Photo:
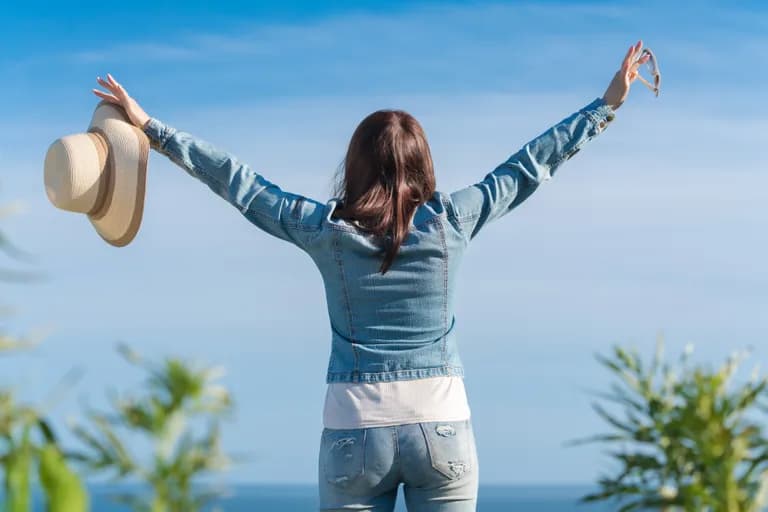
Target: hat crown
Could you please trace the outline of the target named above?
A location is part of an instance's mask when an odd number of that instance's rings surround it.
[[[81,133],[64,136],[54,141],[49,147],[45,157],[44,172],[45,187],[48,198],[57,208],[79,213],[89,213],[98,205],[100,191],[100,186],[106,165],[105,142],[99,140],[101,135],[90,133]]]

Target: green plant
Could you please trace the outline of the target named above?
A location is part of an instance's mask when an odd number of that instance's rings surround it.
[[[118,350],[128,361],[145,369],[148,373],[145,395],[137,397],[112,397],[111,404],[114,411],[109,413],[93,411],[88,414],[92,429],[78,425],[74,426],[74,433],[89,449],[79,457],[94,471],[112,470],[116,479],[133,477],[150,486],[154,492],[148,497],[126,494],[116,497],[118,501],[128,504],[136,511],[167,512],[194,512],[219,493],[215,491],[199,493],[192,488],[193,479],[204,473],[225,469],[231,460],[221,451],[220,434],[220,417],[231,410],[231,399],[226,389],[213,382],[222,374],[218,368],[195,368],[179,359],[168,358],[158,365],[148,362],[122,344]],[[139,433],[148,438],[152,446],[152,455],[149,461],[143,463],[131,453],[119,433],[120,429],[127,433]],[[192,423],[198,421],[208,424],[206,431],[196,435]]]
[[[611,393],[597,393],[603,398],[623,407],[623,417],[611,414],[601,404],[593,403],[593,409],[613,428],[612,432],[578,440],[571,443],[598,442],[621,445],[621,450],[609,452],[621,467],[617,475],[599,478],[600,491],[581,497],[584,502],[614,499],[621,500],[620,512],[636,510],[680,510],[700,512],[757,512],[764,506],[768,492],[768,442],[761,422],[749,416],[768,412],[764,402],[768,379],[759,377],[756,370],[748,382],[732,387],[731,379],[745,353],[734,354],[717,370],[690,363],[691,345],[687,346],[674,369],[663,360],[663,342],[660,337],[652,362],[647,367],[636,351],[615,346],[611,357],[596,356],[599,362],[620,378],[620,385],[611,384]]]
[[[32,506],[31,489],[33,472],[36,465],[43,485],[48,509],[52,512],[84,512],[88,510],[89,500],[84,486],[79,478],[69,467],[41,410],[18,402],[14,388],[0,386],[0,469],[3,475],[3,501],[1,510],[5,512],[29,512]],[[0,356],[15,350],[35,345],[40,337],[18,338],[7,334],[3,328],[0,332]],[[0,281],[26,281],[38,277],[37,273],[24,272],[0,268]],[[0,251],[18,259],[29,259],[27,255],[12,245],[6,236],[0,231]],[[9,211],[7,208],[0,210],[0,218],[4,217]],[[57,459],[53,459],[50,454],[57,454]]]
[[[28,405],[17,403],[12,389],[0,388],[0,464],[4,477],[4,504],[1,510],[5,512],[29,512],[32,506],[31,495],[32,476],[36,466],[44,490],[47,509],[53,512],[86,512],[89,507],[89,500],[85,487],[79,477],[69,466],[55,438],[52,430],[41,411]],[[7,352],[10,348],[6,347],[2,350]]]
[[[67,464],[64,454],[59,447],[52,431],[45,421],[38,422],[44,441],[38,449],[38,475],[46,495],[47,509],[51,512],[83,512],[89,509],[89,498],[86,490],[80,478]]]
[[[2,459],[5,478],[4,486],[5,490],[5,502],[4,507],[7,512],[28,512],[31,508],[30,475],[32,468],[32,450],[30,438],[30,424],[25,424],[22,428],[22,432],[17,440],[10,435],[5,438],[6,449]]]

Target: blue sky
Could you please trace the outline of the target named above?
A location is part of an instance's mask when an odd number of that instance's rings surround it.
[[[750,363],[766,360],[768,223],[765,136],[768,131],[768,107],[762,94],[768,73],[761,63],[768,48],[768,9],[759,2],[589,2],[332,2],[221,2],[214,11],[203,2],[132,2],[123,4],[19,2],[5,8],[0,26],[3,120],[0,124],[0,202],[20,201],[24,209],[3,223],[10,238],[37,258],[34,265],[6,264],[44,272],[46,281],[2,285],[3,302],[15,310],[4,325],[18,335],[42,326],[53,329],[37,351],[1,361],[3,379],[18,384],[29,399],[41,398],[68,366],[83,365],[87,373],[70,398],[52,412],[60,429],[84,399],[97,405],[109,387],[130,388],[141,377],[113,351],[120,340],[149,355],[176,354],[226,366],[239,411],[224,431],[226,448],[252,452],[256,457],[229,474],[233,481],[314,482],[330,335],[321,279],[311,260],[288,244],[257,230],[232,208],[157,152],[151,155],[144,220],[138,236],[128,247],[116,249],[102,242],[84,217],[57,210],[47,200],[41,180],[46,147],[56,138],[85,129],[97,99],[90,91],[97,75],[113,74],[151,115],[231,151],[286,190],[327,201],[333,176],[356,124],[374,109],[393,107],[406,109],[420,120],[430,141],[440,190],[449,191],[477,181],[534,136],[602,94],[630,44],[641,38],[657,53],[663,75],[659,99],[638,83],[613,123],[517,211],[485,229],[466,254],[457,292],[457,326],[484,483],[591,482],[608,465],[598,446],[563,448],[563,441],[605,430],[589,406],[588,389],[605,388],[610,378],[592,357],[617,342],[632,344],[649,355],[660,332],[673,355],[692,342],[700,360],[715,362],[750,344],[757,349]]]

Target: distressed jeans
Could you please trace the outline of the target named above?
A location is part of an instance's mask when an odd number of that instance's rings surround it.
[[[395,506],[399,484],[403,484],[405,503],[409,512],[475,512],[478,491],[478,463],[476,446],[471,420],[427,422],[391,426],[354,429],[322,429],[318,466],[320,510],[324,512],[341,511],[392,512]]]

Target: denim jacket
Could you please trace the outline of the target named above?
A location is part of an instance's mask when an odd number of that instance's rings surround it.
[[[464,374],[455,336],[454,291],[457,273],[466,247],[484,226],[508,213],[524,201],[566,161],[603,130],[614,117],[614,110],[601,98],[597,98],[529,142],[476,183],[450,193],[436,191],[430,200],[418,207],[411,221],[410,230],[389,270],[383,276],[378,270],[383,254],[372,238],[353,223],[331,217],[340,198],[332,198],[323,203],[301,195],[285,191],[233,155],[202,140],[153,118],[144,127],[152,148],[162,153],[239,210],[247,220],[268,233],[292,244],[309,254],[322,275],[331,333],[331,350],[325,382],[376,382]]]

